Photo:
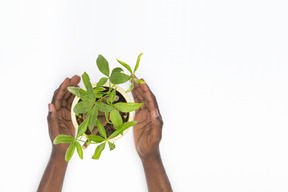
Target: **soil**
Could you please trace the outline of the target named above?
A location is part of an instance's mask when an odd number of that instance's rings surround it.
[[[108,123],[103,127],[106,129],[107,138],[108,137],[116,130],[112,124]],[[122,118],[123,122],[124,123],[128,122],[129,114],[130,113],[124,113],[119,111]],[[116,94],[119,98],[118,101],[117,101],[113,103],[123,102],[127,103],[127,102],[123,96],[117,91],[116,90]],[[78,125],[79,125],[84,121],[83,117],[85,117],[85,115],[84,113],[80,119],[77,115],[76,118]],[[90,135],[91,135],[91,133],[89,129],[87,129],[87,132],[86,130],[85,134]],[[100,135],[99,131],[96,135],[100,136]],[[106,91],[108,91],[108,88],[105,87]],[[80,98],[79,103],[81,100]],[[98,100],[97,98],[96,101]]]

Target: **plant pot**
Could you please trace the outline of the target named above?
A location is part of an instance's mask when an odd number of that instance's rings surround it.
[[[71,110],[71,116],[72,122],[76,130],[76,134],[77,133],[79,124],[78,125],[77,117],[73,110],[74,106],[79,102],[80,98],[76,96],[73,101],[72,103]],[[132,102],[132,101],[128,94],[120,87],[116,85],[114,87],[116,88],[118,93],[121,94],[126,101],[127,102]],[[124,136],[130,128],[129,128],[123,132],[123,135],[121,135],[121,134],[114,138],[108,140],[113,143],[114,142]],[[135,115],[135,111],[129,113],[127,122],[135,120],[134,119]],[[92,85],[94,89],[96,87],[97,83],[94,83]],[[102,87],[109,87],[109,84],[107,83]],[[85,137],[86,135],[85,133],[84,135],[85,139],[88,139]]]

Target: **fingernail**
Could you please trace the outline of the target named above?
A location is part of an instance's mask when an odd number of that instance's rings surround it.
[[[52,114],[53,110],[52,104],[48,104],[48,108],[50,114],[51,112]]]
[[[155,109],[156,110],[152,110],[154,111],[152,112],[154,117],[157,118],[159,117],[159,113],[157,109]]]

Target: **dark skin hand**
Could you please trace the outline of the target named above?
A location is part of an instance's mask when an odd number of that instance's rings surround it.
[[[75,136],[75,129],[72,123],[71,118],[71,105],[75,96],[68,91],[66,87],[73,86],[77,86],[80,81],[80,77],[75,75],[70,79],[66,78],[60,86],[54,93],[52,101],[48,106],[49,110],[49,113],[47,117],[49,134],[51,140],[52,146],[52,150],[49,162],[43,175],[37,191],[40,192],[60,192],[62,189],[62,187],[66,170],[68,164],[65,160],[65,153],[70,144],[62,144],[54,145],[53,141],[57,135],[64,134],[68,135]]]
[[[160,156],[159,145],[161,139],[163,122],[159,110],[156,99],[152,92],[150,90],[147,84],[143,84],[141,85],[134,82],[135,87],[132,93],[136,102],[139,103],[145,103],[136,113],[135,121],[138,121],[138,124],[134,126],[134,137],[136,149],[139,156],[142,161],[146,177],[149,192],[171,192],[172,190],[169,180],[167,176]],[[80,81],[80,76],[75,76],[70,79],[66,78],[60,86],[55,92],[52,101],[48,106],[49,112],[47,119],[48,120],[49,134],[52,145],[52,152],[48,164],[44,173],[37,191],[40,192],[59,192],[61,191],[68,163],[65,160],[65,153],[70,144],[63,144],[53,145],[53,141],[57,135],[64,134],[75,137],[75,129],[71,120],[71,105],[75,96],[69,92],[68,93],[67,87],[72,86],[77,86]]]
[[[163,123],[156,99],[154,95],[149,88],[147,84],[139,84],[134,81],[134,88],[132,92],[135,102],[140,103],[144,103],[141,108],[136,111],[135,121],[139,122],[134,126],[133,132],[136,150],[142,162],[144,169],[148,188],[149,192],[171,192],[172,188],[162,162],[159,149],[159,144],[161,140]],[[143,79],[140,80],[144,81]]]

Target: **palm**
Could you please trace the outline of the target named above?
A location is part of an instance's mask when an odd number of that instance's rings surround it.
[[[159,111],[157,103],[155,97],[146,84],[138,85],[140,84],[135,84],[135,88],[132,92],[134,99],[137,103],[145,103],[142,107],[136,111],[136,115],[135,119],[138,123],[135,125],[133,130],[134,134],[135,147],[140,156],[145,157],[149,156],[155,152],[159,149],[159,143],[161,139],[162,125],[162,121],[161,116],[155,116],[155,111]]]
[[[75,135],[75,129],[72,123],[71,118],[71,105],[74,98],[74,95],[69,92],[68,93],[67,87],[70,86],[77,86],[77,85],[80,81],[80,77],[75,75],[72,79],[66,78],[62,84],[60,86],[55,92],[52,101],[53,112],[54,118],[49,118],[50,113],[48,116],[49,133],[52,143],[56,136],[57,136],[61,134],[70,135],[74,137]],[[55,146],[65,151],[69,146],[69,144],[60,144],[56,146]]]

